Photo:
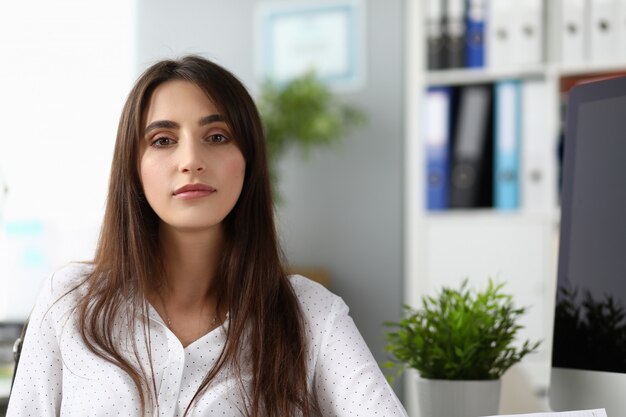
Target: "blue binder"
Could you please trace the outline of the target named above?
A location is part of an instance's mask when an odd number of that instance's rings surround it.
[[[504,80],[495,84],[494,144],[494,205],[495,209],[508,210],[518,208],[520,203],[520,153],[521,117],[521,83],[517,80]]]
[[[429,87],[426,93],[424,121],[425,131],[426,175],[426,191],[427,209],[432,211],[448,209],[449,205],[450,146],[451,134],[451,109],[452,89],[448,87]]]
[[[465,45],[465,66],[469,68],[479,68],[485,66],[485,24],[487,9],[486,0],[466,0],[466,22]]]

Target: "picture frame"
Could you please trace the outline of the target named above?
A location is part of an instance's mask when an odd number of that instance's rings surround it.
[[[333,0],[331,1],[285,1],[261,3],[257,10],[257,37],[256,54],[257,68],[260,78],[282,83],[286,82],[309,71],[313,71],[319,79],[331,88],[343,90],[357,89],[363,84],[365,77],[365,47],[364,11],[361,0]]]

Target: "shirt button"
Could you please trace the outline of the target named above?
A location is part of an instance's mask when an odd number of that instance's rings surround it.
[[[170,391],[167,395],[167,399],[172,400],[176,398],[177,396],[177,392],[175,391]]]

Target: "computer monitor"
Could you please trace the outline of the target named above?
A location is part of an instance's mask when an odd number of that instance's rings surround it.
[[[556,411],[597,408],[606,408],[608,416],[626,416],[626,76],[579,85],[569,93],[566,121],[559,252],[551,376],[549,394],[551,408]]]

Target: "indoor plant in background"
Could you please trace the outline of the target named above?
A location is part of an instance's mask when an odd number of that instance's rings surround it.
[[[269,79],[262,83],[257,103],[262,121],[268,149],[268,162],[274,199],[277,204],[284,201],[278,187],[279,176],[278,162],[289,148],[298,148],[305,157],[316,147],[337,145],[350,131],[366,123],[366,116],[358,107],[342,102],[326,84],[311,71],[285,82],[279,83]],[[289,273],[304,275],[326,286],[330,286],[330,278],[327,270],[316,266],[303,267],[302,265],[289,267]]]
[[[392,329],[386,333],[387,348],[393,359],[387,366],[398,368],[401,373],[407,366],[419,372],[418,387],[418,400],[422,417],[474,417],[497,414],[499,403],[501,376],[512,366],[528,354],[537,350],[540,342],[525,341],[520,344],[514,339],[521,328],[517,321],[526,309],[514,307],[512,296],[502,292],[504,284],[495,284],[491,278],[483,291],[472,290],[466,278],[458,289],[444,287],[437,297],[428,296],[422,297],[422,308],[417,310],[405,305],[405,317],[398,322],[389,322],[385,324]]]
[[[354,106],[340,102],[327,85],[315,76],[315,72],[308,72],[285,83],[278,83],[267,79],[261,86],[260,96],[257,102],[264,127],[268,149],[269,164],[274,194],[280,202],[280,197],[276,186],[278,178],[277,169],[277,161],[290,147],[295,146],[306,155],[313,147],[334,145],[356,127],[363,124],[366,118],[363,112]]]

